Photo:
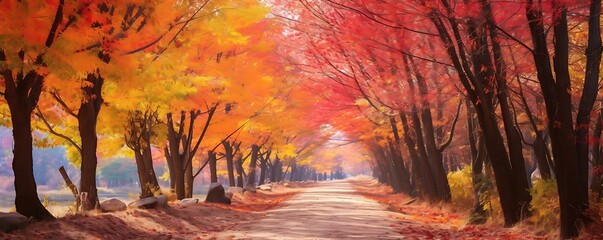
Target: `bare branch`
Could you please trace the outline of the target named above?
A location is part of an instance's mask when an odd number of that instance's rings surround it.
[[[38,106],[36,106],[36,110],[35,115],[39,117],[43,122],[46,125],[47,129],[51,134],[61,138],[65,140],[71,144],[73,146],[81,153],[82,149],[81,148],[74,140],[67,136],[63,134],[56,132],[53,127],[47,120]]]

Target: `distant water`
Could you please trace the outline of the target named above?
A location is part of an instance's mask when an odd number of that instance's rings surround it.
[[[47,196],[49,204],[48,209],[53,215],[59,217],[63,216],[69,212],[69,206],[74,204],[74,198],[72,193],[68,189],[61,190],[39,191],[38,196],[42,203]],[[130,188],[107,189],[99,188],[99,193],[98,193],[100,201],[106,200],[112,198],[116,198],[127,204],[137,199],[138,199],[139,189],[134,187]],[[14,211],[14,206],[15,192],[0,192],[0,212],[5,212]],[[200,199],[200,202],[204,200],[206,196],[208,186],[200,186],[199,189],[194,192],[193,197]]]

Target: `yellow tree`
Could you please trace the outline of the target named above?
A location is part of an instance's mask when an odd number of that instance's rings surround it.
[[[103,105],[108,105],[103,96],[108,92],[103,88],[108,85],[110,90],[115,90],[119,87],[136,86],[136,84],[123,84],[125,79],[132,82],[143,79],[135,78],[142,59],[134,55],[149,36],[160,36],[170,32],[181,19],[186,19],[188,10],[201,4],[181,3],[174,1],[149,1],[145,2],[133,1],[124,1],[117,3],[100,2],[84,3],[74,6],[66,6],[60,2],[59,8],[74,8],[81,16],[70,15],[64,24],[69,27],[77,22],[77,26],[62,31],[62,38],[54,40],[56,46],[46,56],[43,64],[48,67],[48,80],[44,87],[51,101],[47,101],[37,113],[38,117],[42,120],[45,129],[70,143],[70,149],[75,149],[79,154],[71,154],[81,166],[80,192],[87,192],[87,200],[81,204],[86,211],[98,205],[96,181],[98,134],[97,129],[100,111]],[[47,120],[44,113],[51,109],[58,116],[73,117],[70,128],[54,125]],[[72,130],[72,134],[62,134],[59,129]]]

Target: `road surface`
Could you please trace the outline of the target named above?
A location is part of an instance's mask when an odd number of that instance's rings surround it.
[[[238,228],[219,233],[215,237],[219,239],[400,239],[401,235],[394,230],[395,222],[391,217],[385,206],[356,194],[351,184],[345,181],[331,181],[321,182],[315,187],[310,188],[292,198],[281,207],[267,211],[266,217],[258,221],[241,224]]]

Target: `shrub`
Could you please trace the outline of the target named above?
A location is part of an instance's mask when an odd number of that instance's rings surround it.
[[[460,170],[448,173],[448,179],[452,196],[452,206],[454,210],[461,211],[465,211],[469,213],[475,205],[475,197],[471,166],[465,166]],[[496,189],[492,186],[493,182],[484,175],[484,179],[480,183],[483,190],[482,194],[480,196],[484,209],[491,218],[497,220],[502,220],[502,212]],[[474,222],[473,216],[468,216],[470,222]]]
[[[474,196],[472,180],[472,171],[471,166],[466,166],[459,171],[450,172],[447,176],[450,187],[452,198],[452,206],[457,210],[467,210],[471,209],[474,203]]]
[[[560,222],[559,221],[560,208],[556,183],[553,179],[546,180],[540,179],[533,184],[533,187],[529,190],[532,197],[530,209],[533,215],[528,219],[533,223],[544,232],[555,231],[558,227]]]

